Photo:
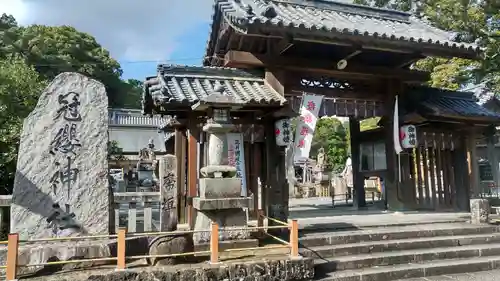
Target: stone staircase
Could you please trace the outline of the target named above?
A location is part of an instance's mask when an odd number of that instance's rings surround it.
[[[458,273],[473,272],[500,268],[500,228],[492,225],[473,225],[462,222],[440,223],[378,227],[371,227],[354,230],[344,230],[318,233],[313,231],[301,233],[301,255],[315,259],[315,280],[330,281],[384,281]]]

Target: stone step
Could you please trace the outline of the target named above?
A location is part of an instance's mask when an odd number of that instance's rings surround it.
[[[500,269],[500,256],[490,256],[471,259],[434,260],[430,262],[406,264],[387,266],[341,271],[324,274],[317,272],[314,280],[327,281],[363,281],[367,280],[374,281],[387,281],[401,279],[433,276],[451,274],[482,271],[496,269]]]
[[[384,266],[415,263],[421,263],[436,260],[483,257],[500,255],[500,243],[495,244],[473,245],[450,247],[443,247],[427,249],[397,251],[357,255],[344,256],[325,259],[319,259],[315,260],[315,270],[318,272],[330,272]]]
[[[486,225],[480,226],[463,223],[438,223],[434,224],[428,224],[404,226],[371,228],[352,231],[341,231],[325,233],[314,233],[302,234],[300,241],[301,247],[312,247],[328,245],[335,245],[373,241],[394,240],[413,238],[417,238],[460,235],[483,234],[499,232],[500,228],[495,226]]]
[[[478,245],[492,243],[500,243],[500,233],[493,233],[491,234],[481,234],[453,236],[430,237],[379,241],[372,241],[348,244],[330,245],[304,248],[300,249],[303,256],[310,257],[317,259],[322,259],[342,256],[366,254],[402,250],[426,249],[440,247],[450,247],[468,245]]]
[[[338,215],[331,217],[324,217],[320,216],[313,218],[303,218],[299,216],[289,216],[292,218],[299,219],[300,231],[303,234],[313,234],[326,233],[340,231],[344,231],[385,227],[399,227],[437,224],[468,223],[470,220],[470,214],[450,214],[446,213],[434,214],[416,213],[400,214],[392,213],[394,214],[362,215]]]

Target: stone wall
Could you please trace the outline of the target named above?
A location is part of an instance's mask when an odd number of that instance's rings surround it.
[[[216,265],[207,265],[207,264],[196,266],[191,265],[187,266],[154,267],[139,269],[133,269],[125,271],[110,271],[106,273],[95,274],[89,273],[85,276],[80,274],[70,273],[66,276],[62,275],[50,276],[44,277],[43,281],[132,281],[195,281],[199,280],[228,281],[238,280],[249,281],[305,281],[312,280],[314,276],[314,260],[307,258],[302,259],[286,260],[254,261],[228,264],[224,263]]]

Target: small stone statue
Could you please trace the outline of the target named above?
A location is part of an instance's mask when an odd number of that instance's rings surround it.
[[[150,139],[147,147],[140,150],[139,153],[139,160],[145,160],[154,161],[156,160],[155,149],[154,140],[152,139]]]
[[[326,158],[325,156],[325,152],[323,147],[322,147],[318,150],[317,159],[317,167],[321,169],[321,171],[324,167]]]

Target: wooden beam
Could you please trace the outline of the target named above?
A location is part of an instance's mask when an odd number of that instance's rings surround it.
[[[282,55],[288,50],[292,47],[294,46],[294,42],[293,38],[294,37],[289,34],[286,34],[278,43],[275,48],[276,52],[274,52],[278,55]]]
[[[397,78],[402,81],[428,81],[431,75],[427,72],[386,68],[382,67],[374,67],[349,63],[345,69],[341,70],[336,69],[336,61],[329,62],[292,57],[281,57],[261,55],[248,52],[234,51],[228,51],[225,56],[224,66],[229,67],[246,68],[275,67],[298,71],[302,71],[316,73],[320,73],[332,76],[355,76],[369,78],[385,77],[386,78]]]
[[[277,69],[266,69],[265,76],[265,82],[280,95],[284,97],[285,93],[286,71],[281,70]]]
[[[294,95],[299,96],[304,92],[313,92],[314,94],[321,95],[327,97],[354,99],[366,100],[375,101],[382,101],[385,99],[382,93],[371,92],[367,91],[360,91],[344,89],[326,88],[316,88],[299,85],[297,86],[293,86],[287,87],[291,93],[286,96],[290,96]]]

